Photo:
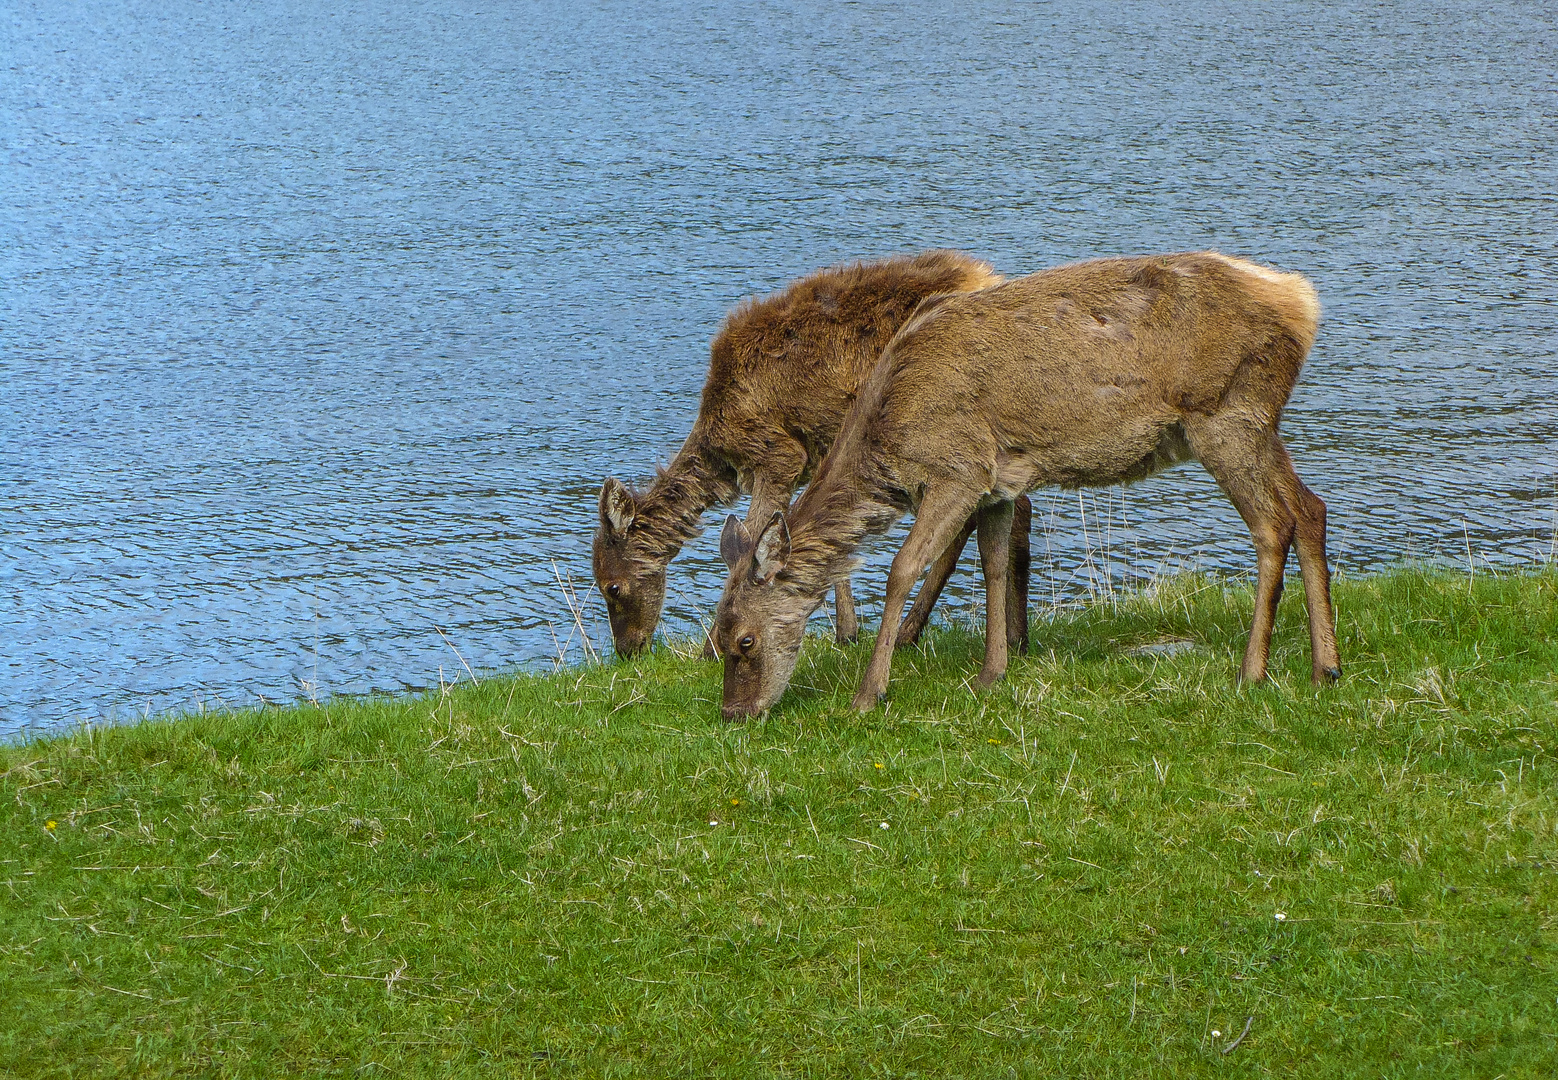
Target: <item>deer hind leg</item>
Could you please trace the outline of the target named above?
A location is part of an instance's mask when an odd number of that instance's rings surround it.
[[[977,525],[977,515],[971,515],[954,540],[938,558],[927,573],[912,606],[902,625],[897,647],[902,648],[915,645],[929,621],[930,615]]]
[[[1330,592],[1330,575],[1326,555],[1326,507],[1324,502],[1301,482],[1293,468],[1291,458],[1278,437],[1276,443],[1286,472],[1290,501],[1297,518],[1295,542],[1305,593],[1311,642],[1312,680],[1315,684],[1335,683],[1342,673],[1334,628],[1334,614]]]
[[[855,605],[853,601],[851,583],[847,577],[834,583],[836,619],[835,635],[837,641],[842,644],[854,643],[858,638],[859,626]]]
[[[979,510],[977,526],[979,551],[986,589],[986,653],[978,679],[980,685],[987,688],[1003,676],[1008,664],[1008,619],[1010,599],[1009,579],[1011,568],[1011,531],[1015,508],[1011,501],[1001,501]]]
[[[1193,451],[1230,498],[1250,530],[1257,554],[1257,579],[1253,622],[1238,681],[1251,684],[1265,678],[1272,631],[1283,586],[1283,576],[1288,553],[1297,528],[1297,517],[1285,488],[1283,466],[1287,457],[1274,431],[1241,425],[1210,425],[1188,431]]]
[[[888,578],[881,625],[870,660],[852,704],[855,709],[863,712],[873,708],[886,691],[892,656],[901,624],[904,605],[913,586],[932,559],[946,550],[977,505],[979,494],[944,485],[927,489],[905,543],[893,560]]]

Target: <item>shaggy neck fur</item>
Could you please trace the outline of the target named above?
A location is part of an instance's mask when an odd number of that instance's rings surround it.
[[[677,554],[685,543],[700,531],[702,514],[710,505],[733,503],[739,492],[735,471],[690,440],[668,465],[660,469],[646,491],[635,497],[635,517],[630,529],[636,551],[642,560],[664,566]]]
[[[873,455],[869,436],[870,422],[885,398],[885,373],[880,371],[862,388],[860,399],[846,418],[845,426],[815,478],[795,504],[790,515],[791,552],[787,563],[775,582],[790,593],[820,596],[832,583],[849,575],[858,562],[854,554],[867,537],[885,532],[911,507],[906,494],[896,489]]]

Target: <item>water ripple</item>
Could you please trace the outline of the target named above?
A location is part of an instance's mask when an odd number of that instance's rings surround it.
[[[1086,256],[1213,246],[1307,273],[1320,289],[1327,316],[1285,425],[1301,473],[1331,504],[1332,553],[1344,574],[1421,556],[1517,567],[1552,555],[1558,512],[1558,342],[1555,16],[1539,4],[1488,3],[1136,6],[1075,2],[1023,8],[922,4],[911,21],[887,3],[576,5],[553,1],[497,10],[460,0],[328,10],[304,3],[103,5],[27,0],[6,18],[0,96],[7,197],[0,211],[0,733],[195,705],[427,686],[462,669],[435,626],[478,668],[547,662],[573,627],[553,566],[585,592],[593,495],[605,473],[638,478],[673,449],[694,415],[710,337],[730,304],[832,261],[939,245],[970,249],[1014,273]],[[1035,596],[1057,602],[1164,568],[1193,565],[1246,574],[1254,561],[1242,523],[1208,478],[1192,466],[1123,491],[1040,494]],[[712,604],[722,578],[712,535],[696,539],[673,574],[669,625],[686,632]],[[877,542],[861,586],[871,610],[894,537]],[[947,598],[955,616],[973,601],[965,574]],[[605,635],[597,603],[587,629]]]

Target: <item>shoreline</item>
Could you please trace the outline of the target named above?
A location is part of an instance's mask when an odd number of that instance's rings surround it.
[[[431,684],[422,690],[330,693],[314,701],[301,694],[289,701],[267,698],[249,705],[175,706],[143,715],[20,725],[12,731],[0,733],[0,750],[58,739],[85,732],[172,723],[208,716],[240,716],[290,710],[348,706],[354,704],[409,702],[441,691]],[[1056,623],[1091,609],[1130,604],[1156,589],[1191,581],[1237,593],[1251,594],[1254,575],[1227,575],[1215,571],[1177,570],[1124,586],[1092,598],[1053,602],[1030,598],[1030,618],[1035,625]],[[1474,580],[1480,576],[1520,580],[1558,573],[1558,562],[1536,562],[1526,566],[1508,568],[1492,564],[1468,576],[1464,566],[1445,560],[1431,561],[1409,560],[1390,568],[1349,576],[1340,570],[1332,570],[1336,583],[1375,582],[1402,575],[1449,580]],[[478,668],[479,675],[463,665],[446,687],[469,687],[472,677],[483,682],[554,678],[594,667],[614,668],[623,663],[609,652],[609,638],[601,643],[592,638],[590,651],[605,659],[581,659],[559,664],[556,658],[535,657],[505,668]],[[654,651],[688,659],[702,652],[692,635],[660,635],[656,637]],[[939,613],[933,625],[940,632],[960,629],[982,635],[982,623],[971,626],[965,617],[943,618]],[[832,645],[821,615],[814,615],[806,639]],[[1298,578],[1292,558],[1285,578],[1291,587]],[[868,644],[875,636],[870,626],[863,626],[861,641]],[[1284,605],[1292,603],[1297,590],[1289,587],[1284,594]],[[964,610],[978,613],[983,605],[975,599]]]

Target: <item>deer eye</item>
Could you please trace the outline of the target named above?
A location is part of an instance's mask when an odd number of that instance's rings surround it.
[[[614,599],[619,597],[621,593],[621,585],[618,583],[613,583],[608,585],[606,591],[609,596]]]
[[[748,650],[752,648],[755,643],[755,638],[749,634],[742,637],[738,643],[739,647],[744,650]]]

